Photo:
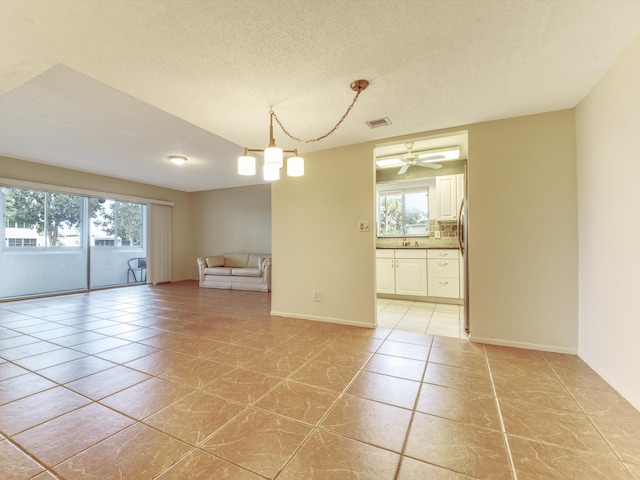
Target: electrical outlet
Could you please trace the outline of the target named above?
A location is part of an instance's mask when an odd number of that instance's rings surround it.
[[[358,226],[358,231],[361,232],[368,232],[369,230],[369,222],[367,221],[359,221]]]
[[[435,231],[435,238],[437,239],[441,238],[441,232],[439,231]]]
[[[320,293],[322,293],[318,290],[314,290],[313,293],[313,301],[316,302],[320,302]]]

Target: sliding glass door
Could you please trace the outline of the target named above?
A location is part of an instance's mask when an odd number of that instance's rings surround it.
[[[146,259],[146,204],[87,197],[70,193],[50,192],[21,188],[1,187],[0,192],[0,206],[4,220],[0,235],[1,244],[0,257],[0,299],[4,299],[85,290],[102,287],[145,282],[144,271],[140,266],[146,266],[146,261],[128,262],[132,259]]]
[[[97,198],[90,198],[88,203],[99,205],[93,211],[90,227],[89,255],[90,259],[90,288],[97,288],[125,284],[146,283],[146,242],[144,225],[146,225],[146,205],[138,203],[119,201],[111,199]]]

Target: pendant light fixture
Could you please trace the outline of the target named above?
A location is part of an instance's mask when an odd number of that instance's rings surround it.
[[[292,140],[303,143],[312,143],[323,139],[335,132],[340,125],[351,111],[361,92],[367,88],[370,83],[366,80],[356,80],[350,84],[350,88],[356,92],[354,99],[344,114],[334,127],[325,134],[317,138],[307,140],[296,137],[290,134],[284,127],[273,110],[269,110],[270,118],[269,141],[268,147],[264,149],[257,149],[245,148],[243,156],[238,157],[238,173],[241,175],[256,175],[256,158],[250,155],[251,152],[263,153],[264,157],[263,174],[265,181],[270,181],[279,180],[280,176],[280,170],[284,165],[284,154],[293,154],[287,160],[287,176],[298,177],[304,175],[304,159],[298,155],[297,149],[289,150],[284,150],[276,146],[273,134],[273,120],[275,120],[286,135]]]

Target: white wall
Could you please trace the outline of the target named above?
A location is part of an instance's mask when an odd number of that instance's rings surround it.
[[[473,341],[576,354],[578,348],[577,251],[578,247],[575,134],[573,110],[560,111],[477,124],[469,126],[468,193],[468,245],[470,283],[471,337]]]
[[[295,178],[285,177],[272,184],[273,224],[273,271],[272,314],[374,327],[376,321],[374,260],[375,256],[374,196],[375,190],[373,148],[369,143],[352,146],[305,154],[305,176]],[[360,220],[369,221],[370,229],[368,233],[359,233],[357,227]],[[321,302],[313,302],[313,290],[321,291]]]
[[[640,319],[638,303],[640,299],[640,249],[640,215],[638,211],[637,187],[640,176],[640,159],[638,144],[640,127],[640,38],[639,36],[576,109],[577,150],[578,158],[579,254],[579,355],[615,388],[640,410],[640,384],[638,370],[640,363]]]
[[[191,194],[193,226],[191,231],[193,241],[192,278],[197,278],[197,270],[195,258],[199,256],[238,252],[271,253],[272,248],[271,233],[271,184],[198,192]]]

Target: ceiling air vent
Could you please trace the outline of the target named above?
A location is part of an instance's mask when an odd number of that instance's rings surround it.
[[[369,121],[366,121],[366,123],[371,129],[384,126],[391,125],[391,121],[386,117],[383,118]]]

